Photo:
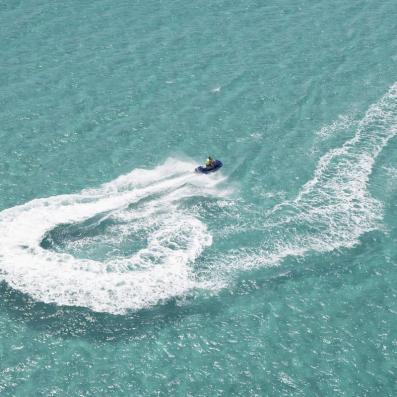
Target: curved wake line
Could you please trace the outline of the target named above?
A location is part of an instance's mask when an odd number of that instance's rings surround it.
[[[330,150],[320,158],[312,178],[301,189],[295,199],[278,204],[261,219],[247,230],[267,232],[265,240],[253,253],[250,249],[231,252],[224,260],[228,267],[246,268],[277,264],[287,256],[301,256],[311,251],[327,252],[344,247],[350,248],[357,244],[361,235],[378,227],[383,217],[383,205],[369,194],[367,187],[369,179],[378,156],[388,143],[397,133],[397,83],[394,83],[383,97],[376,103],[370,106],[362,119],[354,123],[356,127],[355,135],[340,147]],[[349,128],[354,124],[349,122],[344,128]]]
[[[0,275],[12,287],[31,296],[36,300],[60,305],[83,306],[93,310],[120,313],[150,306],[169,298],[183,294],[201,284],[194,279],[189,265],[212,241],[205,225],[200,220],[178,208],[178,201],[196,195],[225,195],[216,186],[222,179],[219,175],[214,178],[204,180],[192,173],[193,164],[176,160],[171,160],[153,170],[135,170],[95,189],[87,189],[78,194],[63,195],[33,200],[25,204],[5,210],[0,213]],[[146,246],[126,257],[119,257],[103,261],[77,258],[69,254],[56,252],[42,248],[41,243],[46,234],[55,228],[68,224],[77,224],[99,215],[104,218],[121,219],[124,224],[124,230],[128,231],[129,226],[144,227],[144,223],[152,223]],[[137,209],[130,209],[133,204],[139,205]],[[132,224],[138,219],[145,221]],[[117,232],[123,232],[121,226]]]
[[[380,100],[369,108],[363,118],[356,123],[356,134],[339,148],[330,150],[320,158],[312,179],[304,185],[294,200],[281,202],[263,216],[257,216],[243,232],[257,231],[262,238],[252,249],[237,248],[216,260],[216,266],[208,266],[209,272],[202,278],[196,277],[191,265],[212,241],[205,224],[191,211],[181,209],[180,202],[186,198],[198,196],[224,197],[228,194],[217,186],[223,180],[220,174],[205,178],[192,174],[193,164],[173,159],[152,170],[135,170],[95,189],[87,189],[77,194],[63,195],[35,200],[0,212],[0,276],[12,287],[42,302],[87,307],[95,311],[122,313],[151,306],[176,296],[180,296],[195,288],[217,288],[215,277],[221,277],[237,269],[278,264],[286,256],[300,256],[310,251],[324,252],[355,245],[362,234],[378,227],[383,215],[383,205],[371,196],[367,187],[377,156],[397,133],[397,84],[394,84]],[[135,233],[146,243],[127,255],[112,255],[106,260],[83,259],[67,253],[43,248],[42,243],[55,229],[82,224],[92,219],[100,225],[110,219],[111,237],[117,243]],[[68,245],[77,250],[96,241],[96,237],[87,236]],[[99,248],[109,242],[99,239]]]

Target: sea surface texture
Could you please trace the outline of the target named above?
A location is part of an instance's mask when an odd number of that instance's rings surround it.
[[[0,395],[5,397],[90,396],[246,396],[397,396],[397,2],[393,0],[272,0],[218,1],[86,0],[82,1],[2,0],[0,4]],[[225,164],[219,172],[207,176],[193,173],[209,154]]]

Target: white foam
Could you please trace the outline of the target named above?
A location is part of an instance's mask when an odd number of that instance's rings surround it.
[[[118,313],[147,307],[165,299],[183,294],[201,284],[193,277],[190,265],[212,241],[205,223],[179,208],[178,201],[193,195],[225,195],[217,186],[222,179],[220,175],[210,176],[204,183],[203,178],[192,173],[193,163],[172,159],[153,170],[135,170],[95,189],[87,189],[78,194],[63,195],[33,200],[25,204],[5,210],[0,213],[0,275],[12,287],[40,301],[62,305],[84,306],[99,311]],[[40,244],[47,233],[64,224],[78,224],[99,214],[121,220],[114,238],[122,238],[123,234],[131,233],[130,226],[139,229],[151,227],[147,240],[147,245],[128,257],[117,257],[104,261],[77,258],[72,255],[42,248]],[[129,206],[149,198],[148,202],[133,210]],[[89,238],[77,244],[90,243]]]
[[[347,114],[343,115],[340,115],[337,120],[336,120],[332,123],[323,127],[319,130],[315,132],[315,134],[318,138],[323,139],[327,139],[332,136],[341,131],[344,131],[353,126],[354,126],[355,122],[354,118],[352,114]]]
[[[235,219],[235,224],[223,229],[223,236],[256,231],[263,234],[263,242],[252,248],[237,247],[227,255],[216,259],[214,268],[207,264],[209,285],[195,278],[191,265],[212,240],[204,223],[193,213],[182,210],[178,204],[185,199],[196,195],[225,196],[229,193],[218,188],[223,179],[220,173],[204,179],[191,173],[194,163],[171,160],[153,170],[135,170],[95,189],[87,189],[78,194],[64,195],[35,200],[0,212],[0,276],[11,286],[43,302],[87,307],[97,311],[120,313],[150,306],[198,287],[224,287],[224,279],[215,277],[238,269],[278,264],[286,256],[300,256],[310,251],[325,252],[357,244],[361,235],[378,227],[383,215],[383,205],[368,192],[368,182],[377,157],[382,150],[397,133],[397,83],[379,100],[370,107],[362,119],[354,124],[356,129],[354,137],[346,141],[341,147],[329,150],[319,161],[312,177],[293,200],[286,200],[265,213],[253,215],[257,209],[248,206],[252,223],[248,228]],[[127,257],[117,256],[105,261],[88,260],[42,248],[40,243],[48,232],[63,224],[77,224],[100,214],[120,221],[111,234],[116,241],[132,230],[147,230],[147,245]],[[88,239],[77,244],[93,241]]]
[[[344,247],[352,247],[357,244],[361,235],[380,226],[383,215],[383,205],[368,192],[368,182],[377,157],[382,150],[397,133],[397,83],[395,83],[383,97],[369,108],[362,119],[354,123],[356,129],[353,137],[345,142],[341,147],[329,150],[318,162],[312,179],[303,186],[295,199],[282,202],[261,217],[244,231],[255,231],[264,233],[265,240],[259,247],[242,249],[230,253],[223,260],[228,273],[232,267],[246,268],[278,264],[286,256],[300,256],[310,251],[325,252]],[[353,122],[347,122],[345,128],[352,126]],[[335,128],[343,128],[338,121]]]

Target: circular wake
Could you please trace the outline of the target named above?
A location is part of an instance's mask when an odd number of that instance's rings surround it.
[[[212,195],[219,196],[225,194],[216,187],[222,179],[219,175],[204,179],[192,173],[193,164],[172,159],[152,170],[137,169],[95,189],[84,190],[77,194],[63,195],[33,200],[25,204],[5,210],[0,213],[0,271],[1,276],[10,286],[42,302],[87,307],[95,311],[118,313],[144,308],[186,292],[202,285],[195,278],[190,265],[212,241],[203,222],[178,206],[181,200],[194,196]]]

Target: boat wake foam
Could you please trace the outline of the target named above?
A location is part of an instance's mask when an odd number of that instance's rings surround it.
[[[245,216],[241,203],[227,200],[228,192],[219,187],[224,178],[219,173],[207,179],[193,173],[193,163],[172,159],[152,170],[135,170],[95,189],[87,189],[79,193],[39,199],[0,212],[0,277],[12,287],[42,302],[86,307],[96,311],[119,313],[145,308],[174,297],[183,295],[195,288],[211,288],[236,270],[276,264],[288,255],[299,256],[311,251],[322,252],[355,245],[362,234],[378,227],[383,215],[383,205],[368,192],[368,181],[378,155],[397,132],[397,83],[380,100],[369,108],[362,119],[354,122],[355,134],[340,147],[332,149],[320,158],[312,179],[307,182],[293,200],[286,200],[263,213],[249,205]],[[206,263],[206,270],[198,277],[192,265],[203,251],[212,243],[212,238],[197,211],[181,204],[188,199],[196,196],[222,197],[219,206],[225,213],[230,225],[231,246],[237,247],[214,259],[215,264]],[[228,238],[227,225],[218,235]],[[239,229],[237,223],[251,219]]]
[[[319,161],[314,172],[313,178],[306,183],[294,199],[285,201],[275,206],[265,214],[256,217],[257,221],[253,222],[244,232],[254,231],[263,233],[262,242],[254,249],[249,248],[232,252],[224,259],[226,267],[246,268],[277,264],[286,256],[301,256],[311,251],[325,252],[344,247],[351,247],[358,243],[359,237],[364,233],[375,229],[379,226],[383,216],[383,204],[369,194],[368,184],[376,159],[382,150],[397,133],[397,83],[395,83],[383,97],[369,108],[362,119],[354,122],[355,134],[340,147],[329,150]],[[350,128],[354,124],[349,121],[344,128]]]
[[[96,311],[122,313],[147,307],[169,298],[180,295],[202,285],[193,276],[190,265],[212,241],[205,224],[199,219],[179,208],[178,204],[181,200],[194,196],[222,196],[226,193],[216,187],[222,179],[220,175],[204,180],[192,173],[193,163],[172,159],[152,170],[137,169],[95,189],[87,189],[78,194],[63,195],[33,200],[25,204],[5,210],[0,213],[0,276],[12,287],[42,302],[73,306],[84,306]],[[129,252],[124,249],[135,242],[135,248]],[[101,251],[97,260],[91,259]]]

